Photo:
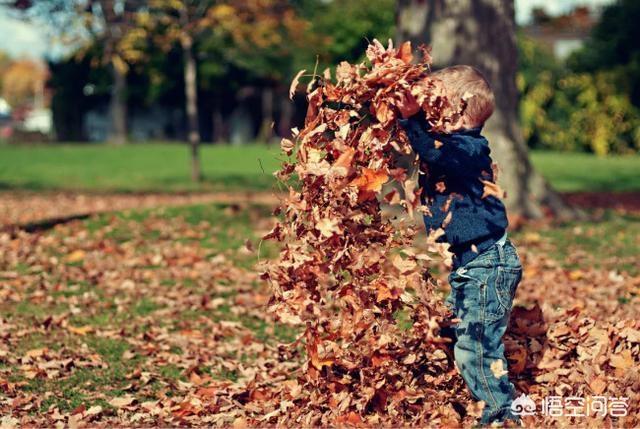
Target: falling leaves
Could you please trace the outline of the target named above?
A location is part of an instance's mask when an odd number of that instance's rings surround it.
[[[297,87],[299,83],[299,80],[306,71],[307,70],[300,70],[295,76],[292,81],[290,86],[289,93],[289,98],[292,99],[296,91]]]
[[[499,378],[509,373],[508,372],[505,367],[504,369],[503,361],[498,359],[499,360],[494,360],[490,365],[490,369],[495,378]]]
[[[410,153],[407,137],[395,119],[422,112],[435,130],[442,130],[460,117],[427,74],[431,58],[425,53],[421,62],[413,64],[410,44],[385,48],[375,40],[366,51],[371,65],[342,63],[336,70],[337,83],[322,78],[308,95],[309,106],[304,127],[295,138],[293,149],[289,140],[283,143],[284,152],[297,151],[293,169],[285,166],[277,176],[285,180],[297,179],[297,192],[278,209],[285,216],[266,238],[273,238],[283,243],[279,257],[268,264],[263,275],[272,289],[269,311],[282,320],[287,319],[302,323],[308,360],[298,381],[302,387],[300,395],[306,398],[324,397],[336,404],[327,411],[310,406],[310,412],[323,414],[318,421],[357,425],[365,423],[364,407],[385,411],[390,415],[417,415],[412,402],[443,381],[435,378],[417,380],[422,372],[417,367],[425,362],[432,371],[448,374],[448,363],[436,346],[439,324],[446,311],[436,298],[425,274],[426,265],[431,259],[411,250],[414,236],[421,230],[409,225],[398,227],[382,214],[380,200],[384,200],[411,216],[420,203],[416,180],[408,177],[406,170],[396,165],[398,155]],[[395,190],[382,195],[385,184],[399,183],[404,193]],[[408,330],[401,318],[409,319],[416,329]],[[443,393],[434,403],[446,404],[448,396]],[[404,387],[415,384],[423,386],[409,393]],[[276,420],[281,424],[292,421],[290,416]],[[291,85],[297,87],[299,74]]]
[[[296,322],[305,332],[286,348],[304,346],[307,358],[297,381],[300,388],[297,400],[305,406],[288,408],[288,416],[275,410],[266,415],[279,425],[301,424],[376,425],[434,425],[424,417],[444,414],[438,424],[456,426],[469,424],[480,408],[471,405],[463,383],[454,368],[451,354],[441,348],[446,341],[438,335],[448,313],[434,291],[435,282],[427,270],[434,261],[411,249],[420,230],[407,220],[421,207],[415,180],[394,163],[398,155],[410,153],[407,137],[395,120],[422,113],[434,131],[445,132],[461,121],[461,111],[456,111],[445,97],[442,86],[428,76],[431,58],[425,50],[422,60],[412,65],[408,43],[397,49],[374,41],[367,49],[368,64],[341,63],[336,70],[336,82],[322,78],[307,96],[309,104],[305,124],[292,143],[298,149],[293,169],[285,165],[277,177],[297,180],[295,198],[289,198],[278,211],[284,216],[267,238],[281,242],[280,256],[267,264],[263,275],[272,291],[268,312]],[[537,306],[529,309],[516,309],[511,317],[512,329],[506,339],[507,358],[513,375],[530,378],[520,388],[530,388],[529,394],[568,392],[571,386],[586,387],[584,367],[580,373],[565,366],[575,357],[612,375],[629,374],[629,365],[638,363],[639,350],[628,347],[637,327],[631,328],[628,341],[619,341],[614,352],[609,331],[605,330],[606,338],[589,328],[595,321],[579,316],[579,308],[550,316]],[[444,245],[434,240],[452,220],[451,198],[441,209],[446,213],[441,229],[427,238],[426,249],[450,259]],[[504,193],[494,181],[481,179],[484,186],[484,197],[504,198]],[[395,213],[402,212],[396,224],[382,212],[381,201],[396,207]],[[510,373],[499,359],[491,363],[491,373],[498,378]],[[450,403],[462,399],[470,413],[459,416]],[[387,184],[396,182],[400,189],[384,190]],[[446,182],[437,184],[438,192],[447,192]],[[601,382],[593,381],[593,389],[602,390]],[[563,382],[556,389],[552,383],[560,378]],[[585,281],[574,276],[570,281]],[[564,272],[554,278],[567,277]],[[535,285],[559,283],[552,281]]]
[[[361,195],[367,196],[363,199],[375,197],[375,194],[381,191],[382,187],[388,180],[388,174],[381,170],[375,170],[363,167],[362,174],[354,179],[349,185],[357,187]]]
[[[482,199],[492,196],[500,199],[505,197],[505,192],[495,182],[488,180],[480,180],[484,186],[483,191]]]
[[[316,229],[325,237],[331,237],[334,233],[338,233],[341,231],[338,227],[339,223],[337,219],[325,218],[316,223]]]

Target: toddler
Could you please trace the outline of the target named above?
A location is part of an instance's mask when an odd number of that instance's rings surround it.
[[[475,398],[486,402],[480,424],[509,419],[519,421],[510,408],[515,388],[509,380],[502,338],[506,330],[517,286],[522,276],[522,268],[516,249],[507,237],[506,230],[508,224],[505,207],[498,197],[485,194],[485,185],[493,186],[494,178],[488,142],[481,134],[482,127],[494,111],[494,95],[487,81],[479,71],[469,66],[453,66],[433,73],[443,84],[448,98],[454,103],[466,100],[467,106],[459,123],[445,134],[432,133],[422,113],[401,122],[406,131],[412,146],[422,162],[420,181],[422,189],[422,203],[430,209],[431,214],[423,218],[428,231],[443,228],[445,234],[438,239],[450,244],[449,250],[454,254],[452,271],[449,276],[451,292],[444,302],[460,321],[455,327],[454,355],[456,364],[465,382]]]

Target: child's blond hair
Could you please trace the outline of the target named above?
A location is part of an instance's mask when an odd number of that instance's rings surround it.
[[[461,99],[465,98],[467,105],[463,117],[466,127],[473,128],[482,126],[493,113],[495,106],[495,100],[493,92],[488,82],[481,72],[475,68],[467,65],[456,65],[433,72],[431,76],[435,77],[442,81],[451,100],[455,104]]]

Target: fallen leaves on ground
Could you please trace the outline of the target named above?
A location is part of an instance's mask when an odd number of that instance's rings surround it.
[[[0,200],[0,229],[25,224],[118,210],[149,208],[164,206],[177,206],[208,203],[224,203],[228,204],[237,203],[274,204],[278,201],[275,196],[262,192],[226,192],[185,194],[141,193],[137,194],[73,192],[62,191],[58,192],[51,192],[3,191]]]
[[[211,208],[210,220],[200,220],[194,215],[204,209],[156,210],[145,216],[102,215],[35,233],[0,233],[0,411],[3,426],[190,426],[219,425],[236,427],[273,425],[279,420],[288,420],[291,426],[322,425],[321,406],[341,409],[340,416],[325,425],[377,425],[392,420],[394,426],[415,425],[406,414],[390,416],[379,408],[356,410],[343,390],[324,396],[308,396],[303,390],[304,351],[285,347],[301,333],[300,329],[277,323],[265,310],[269,292],[258,276],[254,254],[247,254],[246,243],[274,225],[265,208],[231,207]],[[612,426],[637,427],[640,401],[638,379],[640,328],[638,321],[640,277],[620,269],[618,260],[603,258],[605,265],[596,267],[587,259],[566,260],[579,268],[565,267],[562,260],[549,257],[555,250],[539,227],[522,235],[517,245],[527,271],[518,292],[506,345],[512,381],[539,405],[544,396],[629,396],[629,417],[610,420]],[[429,426],[471,426],[480,410],[470,398],[445,349],[437,355],[438,371],[421,370],[421,376],[437,385],[437,391],[406,386],[405,397],[412,397],[415,413],[428,408]],[[608,424],[604,418],[560,418],[536,416],[528,422],[529,427],[571,425],[598,427]],[[385,371],[394,355],[377,352],[370,357],[378,371]],[[314,367],[326,372],[332,367],[334,358],[315,355]],[[63,257],[81,249],[85,254],[81,261],[67,262]],[[413,352],[403,357],[408,366],[420,361],[422,355]],[[69,328],[93,327],[81,336]],[[403,270],[409,269],[402,258],[393,261]],[[255,229],[255,237],[247,236],[247,228]],[[582,274],[578,279],[570,274],[578,269]],[[447,284],[443,274],[438,289]],[[384,399],[374,395],[373,405]],[[581,255],[578,247],[571,254]]]

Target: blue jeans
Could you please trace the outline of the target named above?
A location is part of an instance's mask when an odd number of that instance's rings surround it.
[[[516,390],[506,374],[507,365],[502,338],[506,330],[517,286],[522,276],[522,267],[516,249],[507,238],[504,245],[496,243],[465,265],[452,272],[449,277],[451,292],[444,302],[461,321],[455,326],[456,340],[454,347],[454,355],[457,366],[466,384],[476,399],[484,401],[485,406],[480,423],[485,424],[506,419],[519,420],[509,409]]]

